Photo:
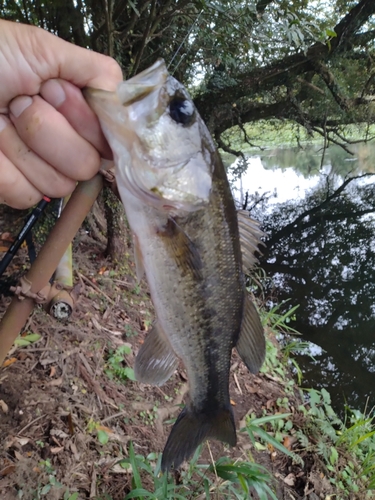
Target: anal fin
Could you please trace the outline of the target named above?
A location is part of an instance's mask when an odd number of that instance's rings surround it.
[[[266,348],[264,332],[258,313],[248,294],[246,294],[245,299],[243,316],[240,335],[236,345],[237,350],[240,356],[251,373],[257,373],[261,367],[264,361]]]
[[[159,386],[165,383],[175,371],[178,365],[178,360],[163,330],[158,322],[156,322],[149,333],[140,349],[135,361],[134,371],[137,380],[144,383]]]

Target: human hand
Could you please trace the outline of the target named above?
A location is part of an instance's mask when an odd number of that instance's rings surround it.
[[[98,120],[84,99],[80,89],[86,86],[114,91],[122,77],[120,67],[113,59],[71,44],[39,28],[31,26],[0,20],[0,202],[16,208],[28,208],[36,203],[45,195],[52,198],[65,196],[73,191],[77,181],[91,179],[100,168],[100,157],[112,158],[111,151],[101,131]]]

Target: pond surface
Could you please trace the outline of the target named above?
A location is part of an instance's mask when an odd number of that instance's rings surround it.
[[[353,187],[345,190],[345,208],[340,208],[337,204],[318,218],[316,223],[299,233],[292,234],[288,239],[279,241],[279,247],[272,245],[266,259],[269,265],[266,269],[273,279],[273,294],[282,300],[289,298],[288,307],[300,304],[293,326],[302,334],[302,340],[309,341],[309,354],[299,354],[295,357],[303,370],[303,387],[326,388],[331,394],[334,407],[343,415],[345,406],[368,411],[375,406],[375,258],[375,221],[371,208],[371,196],[367,202],[367,212],[357,217],[342,217],[343,210],[354,211],[362,202],[361,187],[367,195],[374,186],[375,177],[370,176],[353,183]],[[248,170],[234,181],[235,196],[242,204],[249,192],[249,206],[257,206],[256,200],[267,198],[252,214],[262,222],[276,221],[275,231],[288,224],[298,213],[297,206],[303,204],[305,211],[314,206],[314,189],[324,193],[325,184],[332,183],[331,193],[340,185],[348,174],[352,176],[375,172],[375,146],[355,146],[352,157],[340,148],[333,147],[326,151],[322,161],[322,149],[310,147],[303,151],[295,149],[274,149],[255,154],[248,158]],[[272,265],[276,270],[290,266],[290,270],[274,271]],[[303,219],[304,223],[309,220],[310,215]],[[373,195],[375,213],[375,189]],[[285,251],[285,255],[281,258],[279,254]]]

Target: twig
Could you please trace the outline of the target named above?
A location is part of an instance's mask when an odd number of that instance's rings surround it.
[[[243,394],[241,387],[240,387],[238,379],[236,373],[233,373],[234,379],[238,389],[241,395]]]
[[[46,416],[46,414],[44,414],[36,418],[29,423],[16,434],[20,435],[28,428],[33,424]]]
[[[77,272],[78,276],[83,280],[90,286],[99,293],[106,297],[109,302],[113,305],[115,305],[115,303],[109,296],[93,283],[92,282],[90,279],[81,274],[82,273]]]
[[[101,420],[102,425],[103,424],[115,418],[123,416],[128,414],[128,413],[127,409],[126,411],[122,411],[109,416]]]

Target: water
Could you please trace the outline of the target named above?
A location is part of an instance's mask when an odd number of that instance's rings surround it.
[[[302,333],[302,339],[310,342],[310,355],[298,355],[297,359],[304,373],[303,387],[327,388],[331,394],[334,407],[342,414],[345,405],[362,410],[370,410],[375,404],[375,220],[372,213],[375,209],[375,176],[370,175],[375,169],[371,159],[375,157],[375,147],[357,146],[352,157],[340,148],[330,148],[322,159],[322,152],[315,148],[299,151],[295,149],[270,150],[249,158],[249,168],[235,183],[237,201],[244,203],[246,190],[250,195],[248,206],[253,207],[252,214],[264,224],[270,235],[270,247],[261,264],[274,281],[268,292],[280,300],[290,299],[287,306],[300,305],[293,326]],[[339,196],[330,198],[348,175],[364,175],[369,175],[351,184]],[[323,201],[323,209],[316,209]]]

